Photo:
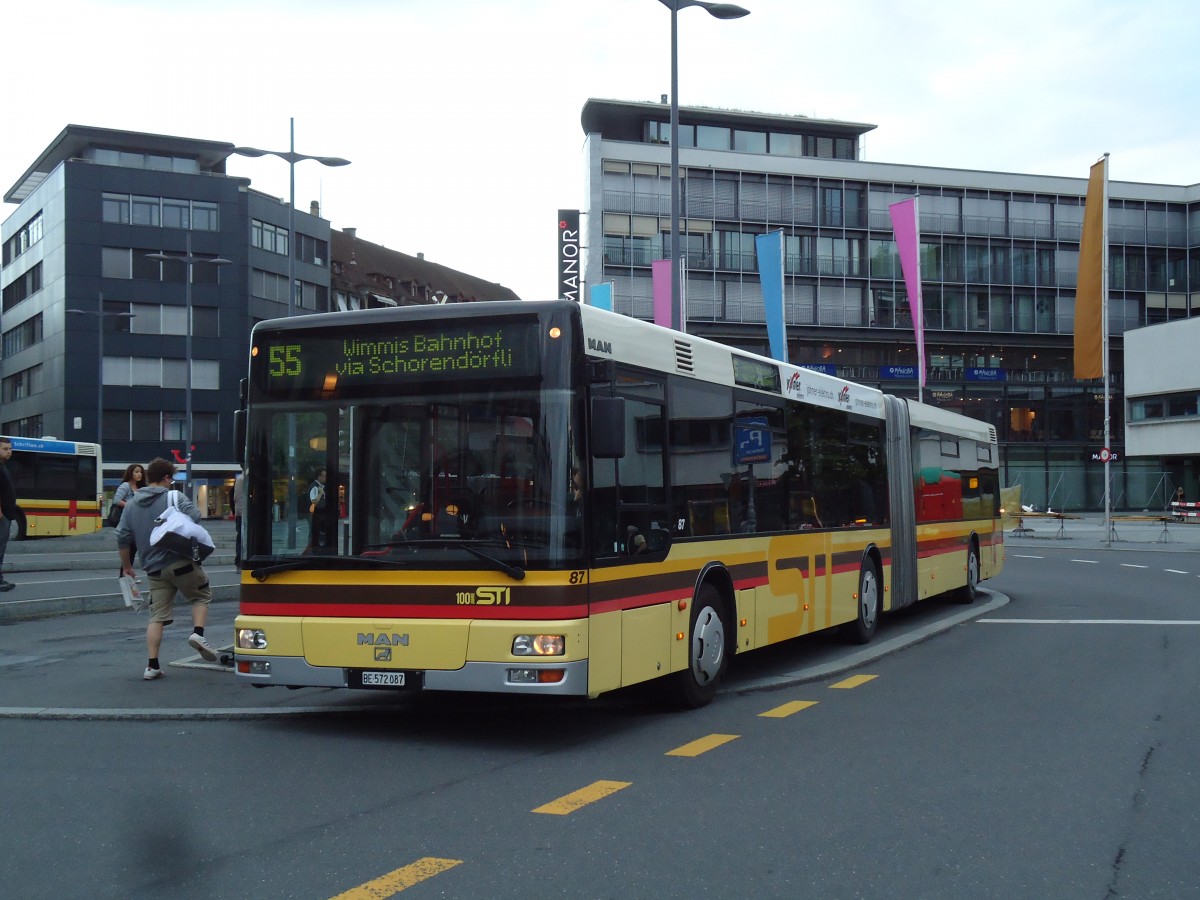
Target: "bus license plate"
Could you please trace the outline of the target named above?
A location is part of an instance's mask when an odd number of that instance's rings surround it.
[[[364,686],[374,686],[401,687],[405,686],[405,672],[365,671],[361,673],[361,681]]]

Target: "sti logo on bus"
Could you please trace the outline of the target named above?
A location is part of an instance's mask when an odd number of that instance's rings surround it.
[[[612,355],[611,343],[608,341],[604,341],[593,338],[588,338],[587,342],[589,351]]]
[[[480,586],[473,591],[457,592],[456,599],[458,605],[511,605],[511,589],[506,586]]]
[[[403,646],[407,647],[409,644],[409,634],[365,633],[357,633],[357,645],[384,646]]]

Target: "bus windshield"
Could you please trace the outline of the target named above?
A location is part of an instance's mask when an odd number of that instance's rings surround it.
[[[447,568],[560,567],[579,564],[581,510],[574,509],[571,487],[572,400],[569,390],[543,391],[470,381],[406,391],[403,396],[289,404],[274,411],[261,406],[250,436],[252,482],[258,490],[270,489],[273,503],[250,505],[260,513],[248,533],[248,555],[254,568],[300,555],[315,566],[335,566],[345,563]]]

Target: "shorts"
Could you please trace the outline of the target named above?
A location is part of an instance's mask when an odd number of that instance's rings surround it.
[[[149,621],[153,623],[170,624],[173,620],[173,603],[177,593],[183,594],[184,599],[192,603],[209,604],[212,598],[212,592],[208,577],[199,563],[188,562],[170,564],[157,572],[148,572],[151,605]]]

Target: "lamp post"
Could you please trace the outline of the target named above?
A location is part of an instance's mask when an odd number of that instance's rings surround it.
[[[287,311],[289,317],[294,314],[295,287],[294,270],[294,259],[296,251],[294,222],[295,216],[295,167],[298,162],[312,160],[326,166],[335,167],[349,165],[350,161],[345,158],[308,155],[295,152],[294,144],[294,118],[289,118],[289,151],[277,151],[265,150],[253,147],[234,147],[232,154],[250,157],[275,156],[285,160],[289,165],[289,210],[288,227],[289,231],[288,274],[289,289]]]
[[[709,2],[705,0],[658,0],[671,10],[671,71],[670,104],[670,156],[671,212],[670,257],[672,262],[671,273],[671,328],[686,331],[687,323],[683,319],[681,304],[681,276],[679,239],[680,231],[679,136],[677,13],[681,8],[700,7],[717,19],[737,19],[749,14],[749,10],[731,3]]]
[[[133,318],[136,314],[128,312],[105,312],[103,307],[104,299],[102,291],[98,296],[98,307],[96,311],[73,308],[66,309],[67,314],[89,316],[97,318],[98,332],[98,366],[96,444],[102,446],[103,442],[103,422],[104,354],[104,328],[106,319]]]
[[[186,236],[186,253],[182,255],[161,252],[146,254],[147,258],[162,262],[173,261],[182,262],[185,266],[185,280],[186,336],[185,351],[186,363],[185,418],[186,440],[186,486],[189,499],[196,500],[192,478],[193,437],[192,378],[192,276],[194,264],[205,263],[216,266],[229,265],[233,261],[219,257],[213,258],[193,255],[191,251],[191,235],[189,230]]]
[[[256,158],[269,155],[284,159],[289,165],[288,265],[287,269],[289,290],[287,304],[287,317],[294,315],[295,295],[294,259],[296,254],[295,229],[295,167],[298,162],[313,160],[325,166],[336,167],[349,165],[350,161],[344,158],[302,154],[295,151],[294,130],[294,116],[289,121],[289,151],[265,150],[253,147],[234,147],[232,154]],[[287,530],[287,546],[293,550],[296,544],[296,528],[298,520],[295,447],[296,443],[296,421],[294,415],[288,415],[288,489],[286,502]]]

